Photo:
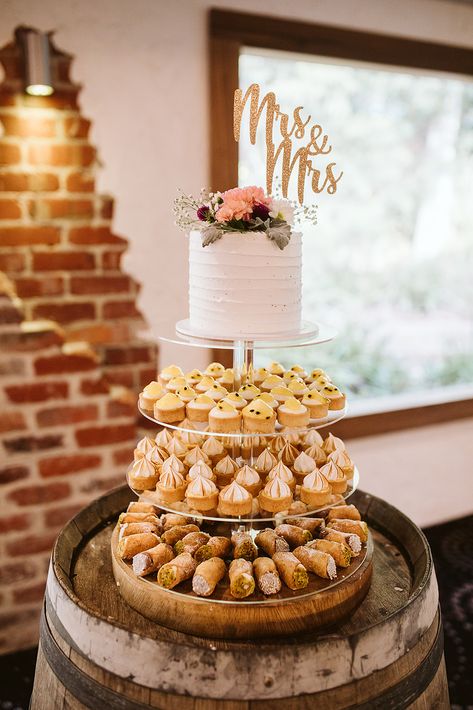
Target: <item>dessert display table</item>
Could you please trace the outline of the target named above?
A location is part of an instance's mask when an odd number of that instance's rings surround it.
[[[49,572],[31,710],[43,710],[45,696],[51,709],[64,708],[106,710],[158,708],[165,710],[261,710],[316,707],[338,710],[346,707],[373,708],[449,708],[438,603],[438,591],[429,547],[421,531],[404,515],[384,501],[357,490],[352,497],[370,526],[373,545],[373,580],[364,600],[349,619],[331,626],[323,633],[303,633],[274,638],[223,640],[208,637],[212,627],[212,615],[205,616],[208,631],[205,636],[185,634],[150,621],[129,606],[122,597],[113,577],[110,546],[118,515],[134,496],[126,485],[102,497],[80,512],[61,532],[54,549]],[[238,624],[236,616],[228,622]]]

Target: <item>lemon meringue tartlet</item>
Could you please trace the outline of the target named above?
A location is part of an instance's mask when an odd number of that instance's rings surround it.
[[[217,477],[217,485],[222,488],[231,482],[239,468],[238,464],[228,455],[227,455],[219,461],[215,466],[214,471]]]
[[[350,458],[345,450],[339,449],[335,449],[328,457],[328,461],[333,461],[343,472],[348,479],[352,479],[354,472],[354,463]]]
[[[133,463],[129,470],[129,479],[131,487],[137,490],[154,490],[157,482],[159,478],[159,474],[156,468],[150,460],[146,457],[142,457]]]
[[[300,484],[306,476],[317,468],[315,460],[305,452],[301,452],[296,458],[292,466],[292,470],[296,479],[296,482]]]
[[[238,472],[235,478],[235,481],[246,489],[252,496],[256,496],[262,488],[262,482],[259,475],[255,469],[245,464]]]
[[[333,494],[344,494],[347,488],[347,479],[341,468],[336,465],[333,460],[329,460],[319,471],[324,475],[331,487]]]
[[[345,445],[341,438],[335,436],[330,432],[322,444],[322,447],[326,454],[328,455],[337,449],[341,450],[345,450]]]
[[[169,470],[165,472],[162,472],[156,487],[157,492],[164,503],[174,503],[183,500],[187,486],[183,477],[177,470]]]
[[[244,430],[248,432],[263,433],[270,433],[274,430],[274,426],[276,421],[276,412],[266,403],[263,400],[256,398],[245,407],[242,411]]]
[[[186,492],[186,500],[189,508],[204,512],[211,510],[215,510],[218,502],[219,492],[214,482],[208,478],[198,475],[189,483]]]
[[[309,411],[301,402],[294,397],[290,397],[278,408],[278,420],[282,425],[290,427],[297,427],[308,426],[310,418]]]
[[[170,424],[180,422],[185,416],[186,406],[180,399],[178,396],[169,392],[155,402],[154,409],[154,417],[158,420]]]
[[[205,441],[202,445],[202,450],[214,465],[228,454],[221,441],[211,436],[211,437],[207,437]]]
[[[292,502],[292,493],[290,488],[286,482],[279,478],[275,477],[267,482],[265,486],[258,495],[258,500],[261,510],[274,513],[289,509]]]
[[[277,460],[270,450],[266,448],[261,452],[256,461],[254,467],[259,474],[265,477],[276,464]]]
[[[329,502],[331,495],[331,487],[323,474],[315,468],[314,470],[306,475],[303,480],[300,491],[300,499],[309,506],[320,506]]]
[[[213,407],[209,413],[209,424],[210,430],[219,433],[230,433],[240,431],[241,416],[240,412],[227,402],[220,401],[217,405]]]
[[[221,490],[219,496],[219,512],[224,515],[239,516],[246,515],[252,512],[252,496],[244,487],[235,481],[234,481]]]
[[[135,448],[134,453],[134,459],[135,461],[143,457],[151,451],[155,445],[155,442],[150,438],[145,436],[138,442]]]
[[[289,467],[288,467],[281,461],[279,461],[268,474],[267,481],[273,480],[274,478],[278,478],[284,481],[289,487],[292,493],[295,490],[296,482],[294,477]]]

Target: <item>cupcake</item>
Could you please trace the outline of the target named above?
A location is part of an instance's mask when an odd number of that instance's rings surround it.
[[[311,384],[316,381],[318,377],[323,376],[328,378],[328,377],[323,369],[319,368],[315,368],[304,378],[307,384]]]
[[[293,463],[292,470],[296,479],[296,483],[300,484],[304,480],[305,476],[313,471],[317,468],[315,460],[306,453],[302,451],[297,457]]]
[[[327,460],[326,454],[322,447],[315,443],[313,445],[305,449],[305,453],[315,461],[317,467],[319,468],[325,464]]]
[[[241,516],[250,514],[252,510],[252,496],[246,489],[235,481],[234,481],[221,490],[219,496],[219,503],[218,508],[221,515]]]
[[[158,381],[165,387],[171,379],[177,377],[182,377],[184,373],[181,368],[175,365],[171,365],[161,370],[161,371],[158,377]]]
[[[319,391],[325,398],[329,400],[329,410],[339,411],[344,409],[346,402],[346,398],[344,394],[334,384],[328,383],[322,387]]]
[[[232,405],[236,410],[240,411],[246,406],[247,402],[243,396],[237,392],[232,392],[223,398],[223,401]]]
[[[166,459],[165,459],[161,467],[161,475],[170,471],[175,471],[184,475],[186,468],[182,461],[174,454],[172,454]]]
[[[267,377],[261,384],[261,389],[264,391],[269,392],[276,387],[285,386],[285,383],[282,377],[277,375],[272,374]]]
[[[332,461],[342,470],[347,479],[352,479],[354,472],[354,465],[352,461],[345,450],[341,449],[336,449],[331,453],[330,453],[327,460]]]
[[[290,371],[295,373],[299,378],[303,380],[307,377],[307,373],[305,369],[299,365],[295,364],[290,369]]]
[[[288,442],[282,448],[278,454],[278,459],[281,461],[287,466],[291,467],[294,463],[299,454],[298,450],[295,446]]]
[[[290,427],[300,427],[308,425],[310,419],[309,410],[303,405],[296,398],[292,397],[287,399],[278,409],[278,420],[282,425]]]
[[[146,457],[142,457],[133,463],[129,470],[129,481],[132,488],[138,490],[154,490],[159,478],[159,474],[155,466]]]
[[[292,380],[296,379],[299,379],[297,373],[291,370],[287,370],[289,371],[284,372],[283,377],[284,383],[289,384]]]
[[[196,392],[193,388],[186,384],[179,388],[176,393],[179,398],[186,404],[197,396]]]
[[[211,436],[212,437],[207,437],[201,448],[203,453],[208,457],[213,465],[214,465],[223,458],[227,455],[226,449],[220,441],[216,438]]]
[[[215,384],[215,380],[212,376],[204,375],[200,381],[196,384],[194,388],[198,393],[203,394],[210,388]]]
[[[216,481],[216,477],[211,468],[208,464],[201,460],[199,460],[190,468],[187,477],[186,477],[188,482],[192,481],[197,476],[202,476],[211,480],[215,482]]]
[[[314,379],[312,383],[309,385],[309,389],[315,389],[320,390],[325,386],[331,384],[331,381],[329,377],[325,374],[321,375],[320,375]]]
[[[215,465],[214,471],[217,477],[217,484],[219,487],[223,487],[230,483],[233,479],[236,473],[239,469],[238,465],[228,454]]]
[[[182,442],[178,437],[173,437],[165,447],[169,455],[174,455],[182,460],[188,449],[187,445]]]
[[[239,431],[241,426],[241,413],[231,405],[225,402],[221,401],[209,411],[209,424],[210,430],[219,433],[230,433]]]
[[[262,487],[262,483],[260,477],[254,468],[252,468],[245,464],[238,472],[235,478],[235,481],[249,492],[254,497],[258,494]]]
[[[196,369],[193,369],[185,375],[186,381],[189,386],[193,388],[194,387],[200,382],[203,376],[200,370]]]
[[[246,402],[250,402],[256,398],[257,398],[260,393],[260,389],[253,384],[245,384],[238,390],[238,394],[246,400]]]
[[[275,387],[270,390],[270,395],[278,402],[278,406],[286,401],[288,398],[293,397],[293,394],[289,388],[284,385],[280,385]]]
[[[173,434],[166,428],[162,428],[156,435],[154,440],[156,445],[160,447],[166,447],[167,443],[173,438]]]
[[[222,376],[225,371],[225,367],[221,363],[215,362],[211,362],[208,366],[204,372],[204,374],[212,377],[215,379]]]
[[[172,423],[176,423],[185,418],[186,405],[173,393],[167,393],[154,404],[154,417],[158,420],[169,424]]]
[[[201,475],[197,475],[189,484],[186,491],[186,500],[190,509],[205,512],[216,509],[219,495],[218,489],[213,481]]]
[[[214,402],[218,402],[225,397],[229,393],[224,386],[214,383],[205,393],[205,395],[211,398]]]
[[[329,402],[321,393],[316,390],[309,390],[302,396],[302,404],[308,408],[310,416],[310,419],[320,419],[328,416]]]
[[[267,368],[270,374],[271,375],[283,376],[285,369],[279,362],[274,361],[269,364],[268,368]]]
[[[186,405],[186,411],[188,419],[194,422],[203,422],[208,423],[209,413],[215,405],[215,401],[206,395],[200,394]]]
[[[162,473],[156,486],[156,490],[161,500],[167,504],[183,500],[186,490],[186,484],[182,475],[178,471],[170,470]]]
[[[334,494],[343,494],[347,488],[347,480],[345,475],[341,469],[331,460],[326,463],[320,470],[320,471],[325,477],[329,483]]]
[[[185,387],[187,384],[186,380],[184,376],[180,376],[171,379],[166,385],[166,390],[170,392],[175,393],[181,388]]]
[[[254,466],[256,470],[262,477],[266,477],[267,475],[276,464],[277,460],[270,450],[266,448],[261,453],[258,457],[256,461]]]
[[[234,373],[232,368],[227,368],[217,380],[218,384],[222,385],[229,391],[233,389],[234,385]]]
[[[280,460],[269,473],[267,477],[268,481],[278,478],[284,481],[289,487],[292,492],[295,490],[296,482],[294,477],[290,469],[285,465]]]
[[[274,410],[279,406],[279,402],[275,399],[271,393],[265,392],[261,392],[258,396],[258,398],[267,404]]]
[[[134,459],[135,461],[143,457],[151,451],[155,445],[155,442],[150,438],[145,436],[138,442],[135,448],[134,453]]]
[[[315,469],[304,477],[300,490],[300,500],[311,507],[315,507],[324,505],[329,502],[331,495],[331,487],[329,483],[322,473],[316,469]]]
[[[270,375],[269,371],[266,368],[262,367],[255,370],[254,369],[253,378],[253,383],[257,386],[259,387],[266,378]]]
[[[184,457],[183,461],[186,466],[190,468],[199,461],[201,461],[208,464],[210,460],[209,459],[199,446],[196,446],[189,450],[188,450]]]
[[[292,396],[300,399],[309,391],[307,385],[300,379],[296,378],[289,382],[287,388],[292,392]]]
[[[276,414],[272,408],[262,400],[257,398],[248,404],[242,411],[244,430],[249,432],[270,433],[274,430],[276,419]]]
[[[152,381],[152,382],[145,386],[143,390],[139,396],[139,407],[145,410],[152,412],[154,407],[155,402],[163,396],[167,392],[162,384],[156,381]]]
[[[292,502],[292,494],[291,490],[286,482],[277,477],[267,482],[265,486],[258,495],[258,501],[262,511],[267,511],[270,513],[274,513],[289,509]]]
[[[345,450],[345,445],[341,438],[335,436],[330,432],[323,442],[322,447],[327,455],[331,454],[337,449],[341,450]]]

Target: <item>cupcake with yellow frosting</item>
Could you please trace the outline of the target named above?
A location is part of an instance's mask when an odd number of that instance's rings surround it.
[[[276,421],[276,414],[272,408],[262,400],[257,398],[248,404],[242,411],[243,419],[243,423],[245,431],[263,433],[270,433],[274,430],[274,426]]]
[[[329,409],[338,411],[344,409],[346,401],[345,395],[340,391],[338,387],[330,383],[327,383],[319,390],[321,395],[329,400]]]
[[[354,472],[354,463],[350,458],[345,450],[339,449],[335,449],[328,457],[328,461],[332,461],[342,470],[345,475],[347,479],[352,479]]]
[[[235,478],[235,481],[249,492],[252,496],[256,496],[262,488],[262,483],[259,475],[255,469],[245,464],[238,472]]]
[[[149,411],[153,411],[154,406],[155,402],[163,396],[166,392],[164,386],[160,383],[156,381],[153,381],[146,385],[143,390],[139,396],[139,406],[143,409]]]
[[[329,402],[321,393],[316,390],[307,390],[302,398],[302,404],[308,408],[310,416],[310,419],[321,419],[328,416]]]
[[[215,484],[211,479],[198,475],[188,484],[186,492],[186,501],[190,509],[196,510],[202,512],[206,512],[217,509],[219,493]]]
[[[271,481],[275,478],[279,478],[287,484],[292,492],[295,490],[296,482],[294,477],[290,469],[280,460],[273,469],[269,473],[267,477],[267,481]]]
[[[250,514],[252,509],[252,496],[244,487],[235,481],[234,481],[220,491],[218,508],[221,515],[241,516]]]
[[[276,457],[272,454],[270,450],[266,448],[261,453],[257,458],[256,462],[254,467],[261,477],[265,478],[271,470],[277,463]]]
[[[310,418],[309,411],[301,402],[294,397],[288,399],[278,407],[278,420],[282,425],[290,427],[297,427],[308,426]]]
[[[308,374],[304,368],[302,366],[295,364],[290,369],[290,371],[295,373],[299,378],[303,380],[307,378]]]
[[[285,369],[281,363],[274,361],[269,364],[267,368],[270,374],[273,375],[281,376],[285,373]]]
[[[238,390],[238,394],[246,400],[246,402],[250,402],[259,396],[261,390],[253,384],[245,384]]]
[[[238,464],[228,455],[227,455],[219,461],[215,466],[214,471],[217,477],[217,485],[222,488],[230,483],[233,479],[236,473],[240,468]]]
[[[214,465],[223,458],[227,455],[227,451],[221,441],[214,437],[211,436],[206,438],[205,442],[202,445],[202,450],[210,460],[213,466]]]
[[[186,380],[187,384],[191,387],[195,387],[201,380],[203,377],[203,375],[201,371],[197,369],[193,369],[185,375]]]
[[[240,412],[246,405],[247,401],[242,395],[237,392],[232,392],[224,396],[223,401],[231,405]]]
[[[276,410],[279,405],[279,402],[275,399],[271,393],[263,392],[261,392],[258,396],[258,398],[267,404],[274,410]]]
[[[323,369],[319,368],[314,368],[305,378],[305,380],[307,384],[312,384],[318,377],[323,376],[328,378],[328,377]]]
[[[289,398],[294,396],[292,392],[289,388],[284,385],[280,385],[275,387],[270,390],[270,395],[278,402],[278,406],[283,403]]]
[[[183,501],[187,485],[183,477],[178,471],[171,469],[165,472],[162,472],[156,486],[156,490],[161,500],[166,504]]]
[[[275,477],[267,482],[265,486],[258,495],[258,500],[263,517],[266,511],[271,514],[288,509],[292,502],[292,493],[290,488],[287,483],[278,477]]]
[[[329,460],[320,470],[320,473],[324,475],[331,487],[333,494],[343,494],[347,488],[347,480],[345,475],[341,469],[335,464],[333,460]]]
[[[212,376],[204,375],[200,381],[195,385],[194,389],[199,393],[203,394],[210,388],[215,384],[215,380]]]
[[[295,378],[288,383],[288,388],[291,392],[294,397],[301,399],[308,391],[307,385],[301,380],[297,378]]]
[[[234,385],[234,373],[232,368],[227,368],[217,380],[218,383],[223,386],[229,391],[233,389]]]
[[[256,386],[260,387],[262,383],[270,374],[268,369],[264,367],[262,367],[255,370],[254,369],[253,376],[253,382]]]
[[[208,366],[204,372],[204,374],[212,377],[215,379],[222,376],[225,371],[225,368],[223,364],[216,362],[211,362]]]
[[[202,394],[200,394],[190,401],[186,406],[186,412],[188,419],[194,422],[201,422],[208,423],[209,417],[209,413],[215,405],[214,400],[207,396]]]
[[[159,478],[159,474],[155,466],[149,461],[147,457],[143,457],[133,463],[129,470],[129,481],[132,488],[138,490],[151,490],[155,489],[157,482]]]
[[[187,382],[184,376],[180,376],[171,379],[166,385],[166,390],[169,392],[176,393],[181,388],[186,386]]]
[[[282,377],[277,375],[269,375],[261,384],[261,390],[264,391],[269,392],[276,387],[285,386],[285,383]]]
[[[142,458],[152,450],[155,444],[151,438],[145,436],[138,442],[135,448],[134,453],[134,459],[135,461]]]
[[[162,422],[170,424],[179,422],[184,419],[186,411],[186,405],[182,402],[178,396],[169,392],[155,402],[154,409],[154,418]]]
[[[315,468],[314,470],[306,475],[303,480],[300,491],[300,499],[305,503],[311,507],[315,507],[324,505],[330,501],[331,495],[331,487],[323,474]]]
[[[169,366],[162,369],[158,376],[158,380],[165,388],[170,380],[176,377],[182,377],[184,374],[181,368],[173,364]]]
[[[204,394],[214,400],[214,402],[217,402],[224,398],[228,393],[225,387],[215,382]]]
[[[301,452],[296,458],[292,466],[292,470],[296,479],[296,483],[300,484],[306,476],[317,468],[315,460],[311,457],[305,452]]]
[[[209,411],[209,424],[210,430],[219,433],[230,433],[239,431],[241,423],[241,413],[231,405],[226,402],[221,401]]]
[[[176,393],[179,398],[186,404],[197,396],[196,392],[193,388],[186,384],[179,388]]]

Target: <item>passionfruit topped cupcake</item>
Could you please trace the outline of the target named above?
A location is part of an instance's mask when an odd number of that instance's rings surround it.
[[[257,398],[252,401],[242,410],[243,422],[245,431],[263,433],[270,433],[274,430],[274,426],[276,421],[276,413],[271,407],[262,400]]]

